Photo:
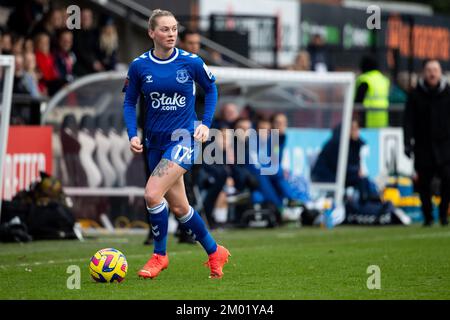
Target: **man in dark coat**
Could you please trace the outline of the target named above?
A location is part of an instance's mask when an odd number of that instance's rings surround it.
[[[338,162],[338,157],[340,144],[341,124],[333,130],[332,137],[326,142],[315,163],[311,173],[312,180],[316,182],[332,182],[336,181],[336,177]],[[358,187],[363,176],[360,163],[360,156],[361,148],[365,145],[365,141],[359,136],[359,126],[358,121],[354,120],[352,121],[348,156],[346,178],[346,186],[351,186]]]
[[[352,187],[358,191],[360,203],[373,200],[379,200],[379,193],[375,184],[367,175],[364,171],[361,164],[361,150],[366,143],[360,136],[360,128],[358,119],[353,119],[351,125],[349,148],[348,153],[345,187]],[[337,172],[340,143],[341,125],[338,125],[333,131],[332,137],[326,142],[317,158],[311,172],[311,180],[314,182],[335,182]]]
[[[77,61],[74,67],[74,71],[77,76],[82,76],[97,72],[104,71],[104,67],[100,61],[99,54],[99,37],[98,30],[94,26],[94,22],[93,13],[91,9],[86,8],[81,11],[81,30],[74,30],[73,43],[73,50],[77,59]]]
[[[406,105],[404,120],[404,136],[405,154],[409,157],[414,156],[414,166],[416,173],[416,185],[421,199],[424,218],[424,226],[430,226],[433,221],[431,196],[431,181],[436,176],[440,178],[441,184],[440,191],[441,201],[439,209],[440,222],[444,226],[448,225],[447,216],[450,198],[450,87],[442,76],[442,69],[438,60],[428,60],[423,64],[423,78],[419,80],[417,87],[409,93]]]

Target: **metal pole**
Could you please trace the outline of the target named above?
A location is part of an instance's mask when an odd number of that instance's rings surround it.
[[[280,37],[279,30],[279,18],[280,17],[276,16],[273,18],[274,23],[274,27],[273,29],[274,33],[274,37],[273,56],[274,54],[273,61],[273,68],[276,69],[278,68],[278,52],[280,48],[278,47],[280,43],[280,47],[281,46],[281,42],[279,38]]]
[[[352,118],[353,101],[354,91],[354,75],[351,81],[347,88],[347,92],[346,97],[344,102],[344,106],[341,129],[340,138],[337,173],[336,178],[336,182],[337,186],[335,194],[335,202],[337,208],[343,204],[343,199],[345,191],[345,187],[347,166],[350,137],[350,130]]]
[[[1,209],[2,205],[4,177],[3,178],[4,168],[4,163],[6,155],[7,148],[8,134],[9,123],[10,119],[11,105],[13,86],[13,79],[15,64],[14,56],[0,56],[0,66],[6,66],[3,68],[4,70],[3,96],[1,105],[2,109],[1,121],[0,128],[1,128],[0,135],[1,139],[0,144],[0,221],[1,219]]]

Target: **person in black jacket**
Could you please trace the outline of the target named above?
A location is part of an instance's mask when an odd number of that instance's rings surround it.
[[[352,187],[359,192],[359,198],[361,202],[379,199],[379,194],[375,184],[367,175],[364,171],[361,165],[361,150],[366,143],[360,136],[360,128],[358,119],[353,119],[351,125],[350,138],[348,154],[345,187]],[[324,145],[311,171],[311,180],[315,182],[335,182],[336,180],[340,143],[341,125],[338,125],[333,131],[332,136]]]
[[[433,222],[431,196],[431,181],[436,176],[440,178],[441,184],[440,191],[441,201],[439,209],[440,222],[444,226],[449,225],[447,216],[450,198],[450,87],[442,76],[442,69],[438,60],[428,60],[423,63],[423,78],[419,80],[418,84],[415,89],[410,92],[406,103],[404,121],[404,140],[405,154],[409,157],[414,156],[414,166],[416,173],[416,185],[421,199],[424,218],[424,226],[430,226]]]
[[[74,30],[73,43],[73,50],[77,58],[77,62],[74,67],[75,74],[80,77],[85,75],[97,72],[104,71],[104,67],[99,58],[99,38],[98,29],[94,27],[94,20],[93,13],[91,9],[86,8],[81,11],[81,30]]]
[[[325,144],[320,153],[312,169],[311,176],[312,180],[316,182],[332,182],[336,181],[336,177],[340,144],[341,125],[338,125],[333,131],[332,136]],[[359,124],[357,120],[353,120],[351,126],[350,141],[349,146],[346,179],[346,186],[358,186],[360,180],[363,176],[360,163],[360,156],[361,148],[365,145],[365,141],[359,136]]]

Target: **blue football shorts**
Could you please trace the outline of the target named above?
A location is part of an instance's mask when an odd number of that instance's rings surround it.
[[[176,163],[188,171],[192,168],[195,160],[199,155],[201,151],[201,143],[197,141],[196,142],[193,138],[189,140],[176,141],[170,143],[163,150],[159,149],[152,149],[151,147],[147,149],[147,161],[151,173],[156,167],[161,159],[166,159]]]

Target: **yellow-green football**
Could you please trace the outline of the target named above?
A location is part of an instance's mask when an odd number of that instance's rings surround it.
[[[91,277],[97,282],[122,282],[126,275],[128,267],[127,261],[123,253],[116,249],[112,248],[107,248],[99,250],[91,259],[89,266]]]

